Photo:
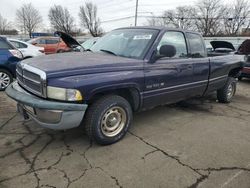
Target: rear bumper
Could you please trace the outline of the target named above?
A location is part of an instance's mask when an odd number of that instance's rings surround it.
[[[44,127],[53,129],[62,130],[68,129],[76,127],[80,125],[85,113],[87,106],[86,104],[76,104],[60,102],[51,101],[44,99],[39,98],[27,92],[19,86],[17,82],[13,82],[6,90],[7,95],[19,103],[17,104],[19,112],[26,118],[30,117],[40,125]]]

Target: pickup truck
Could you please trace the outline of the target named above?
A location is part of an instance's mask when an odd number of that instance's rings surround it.
[[[201,35],[195,32],[159,27],[129,27],[114,30],[99,39],[87,52],[72,52],[39,57],[24,60],[17,65],[17,81],[12,83],[6,90],[7,95],[17,101],[18,108],[25,118],[31,118],[44,127],[60,130],[70,129],[82,125],[90,139],[100,144],[105,145],[115,143],[124,137],[132,122],[134,112],[152,108],[156,106],[173,103],[193,97],[203,96],[210,92],[217,91],[218,102],[229,103],[235,94],[237,79],[244,64],[244,55],[229,54],[221,56],[208,57],[204,41]],[[69,38],[65,40],[68,45],[76,46],[77,42]]]

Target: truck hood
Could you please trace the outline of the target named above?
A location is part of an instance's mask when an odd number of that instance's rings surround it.
[[[77,52],[70,52],[68,53],[64,53],[44,56],[40,56],[22,61],[24,63],[37,68],[47,73],[47,77],[53,77],[70,76],[82,74],[88,74],[118,71],[133,70],[138,69],[142,69],[143,65],[143,60],[134,59],[115,56],[107,54],[88,52],[81,53]]]
[[[54,34],[54,35],[58,35],[69,48],[75,48],[79,46],[81,47],[80,43],[75,39],[71,36],[70,35],[60,31],[56,31]]]
[[[226,49],[224,48],[230,49],[234,51],[235,51],[235,49],[232,43],[225,41],[211,41],[210,43],[214,50],[219,48],[223,48]]]

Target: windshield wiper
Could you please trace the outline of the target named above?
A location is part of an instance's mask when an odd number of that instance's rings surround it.
[[[99,50],[103,52],[105,52],[116,56],[118,55],[113,52],[108,50],[102,49]]]

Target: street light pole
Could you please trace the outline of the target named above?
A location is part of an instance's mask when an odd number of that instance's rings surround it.
[[[136,4],[135,17],[135,26],[137,26],[137,21],[138,7],[138,0],[136,0]]]

